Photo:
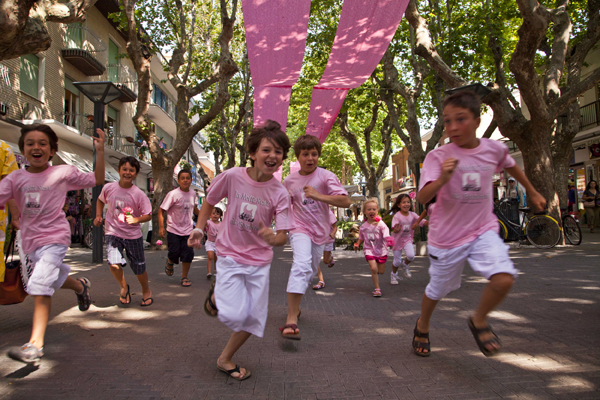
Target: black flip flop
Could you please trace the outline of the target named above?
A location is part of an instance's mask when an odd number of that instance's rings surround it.
[[[127,285],[127,291],[126,296],[120,296],[120,299],[127,301],[126,303],[121,302],[122,305],[129,305],[131,302],[130,287],[131,286]]]
[[[500,345],[501,343],[497,335],[493,331],[491,325],[487,324],[486,328],[476,328],[473,323],[472,318],[469,318],[468,325],[479,348],[482,353],[487,357],[493,356],[499,352],[500,348],[492,350],[487,349],[486,345],[492,344],[496,344]],[[479,335],[485,333],[489,333],[493,336],[491,338],[485,341],[480,341]]]
[[[241,374],[240,367],[236,364],[235,368],[228,370],[217,365],[217,368],[228,375],[233,379],[240,381],[242,381],[250,377],[251,376],[251,372],[247,370],[245,375],[242,377],[236,377],[232,376],[233,373],[237,373]]]
[[[204,302],[204,310],[208,316],[212,317],[216,317],[218,314],[218,309],[212,300],[212,296],[214,293],[214,288],[215,284],[213,283],[206,298]],[[208,302],[208,305],[212,310],[217,312],[216,314],[214,314],[208,309],[207,304]]]
[[[165,272],[167,276],[173,276],[174,274],[174,264],[172,263],[168,263],[167,261],[167,263],[165,266]]]
[[[143,307],[147,307],[152,305],[153,303],[153,298],[149,297],[151,298],[145,299],[143,299],[141,305]],[[145,304],[144,303],[146,302],[149,301],[149,303]]]

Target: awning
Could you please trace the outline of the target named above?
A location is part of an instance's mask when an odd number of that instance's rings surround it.
[[[366,200],[366,197],[363,195],[359,193],[355,193],[350,196],[351,201],[355,202],[358,201],[362,201]]]
[[[80,171],[88,173],[89,172],[93,172],[93,161],[91,157],[87,157],[64,150],[60,150],[55,154],[58,156],[67,164],[77,167]],[[105,180],[108,182],[117,182],[120,178],[118,173],[109,163],[105,162]]]
[[[409,193],[416,190],[417,188],[414,186],[407,186],[390,195],[390,199],[393,200],[399,196],[400,195],[405,193]]]
[[[343,185],[343,187],[348,193],[350,195],[354,193],[358,193],[360,190],[358,186],[359,185]]]

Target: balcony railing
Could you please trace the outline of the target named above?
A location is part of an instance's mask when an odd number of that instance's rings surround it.
[[[79,114],[71,113],[63,113],[65,114],[60,114],[58,120],[64,124],[79,130],[81,135],[93,136],[93,120],[92,116],[88,115]]]
[[[137,99],[138,87],[138,83],[137,74],[127,66],[121,65],[111,65],[109,64],[107,69],[109,81],[115,83],[125,94],[118,99],[124,102],[132,102]]]
[[[600,125],[600,100],[598,100],[579,108],[581,117],[579,131],[596,126]],[[557,132],[563,129],[563,127],[567,122],[567,116],[564,115],[557,118]]]
[[[107,48],[103,41],[92,31],[88,28],[83,26],[79,23],[63,25],[65,30],[64,45],[61,51],[62,56],[87,76],[102,75],[106,69],[96,58],[98,53],[106,51]]]
[[[11,84],[10,71],[8,67],[0,63],[0,115],[6,116],[9,112],[10,107],[12,103],[11,99],[15,91]]]

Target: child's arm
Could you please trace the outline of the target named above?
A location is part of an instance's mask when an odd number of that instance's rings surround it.
[[[18,206],[15,200],[14,199],[10,199],[7,203],[9,210],[11,214],[11,225],[15,230],[19,230],[20,228],[20,212],[18,208]]]
[[[193,211],[194,215],[199,215],[199,210],[195,204],[194,207]]]
[[[337,222],[336,222],[332,224],[331,229],[330,237],[333,239],[335,239],[335,234],[337,230]]]
[[[319,193],[317,190],[310,186],[304,186],[304,193],[306,198],[310,198],[319,201],[338,207],[347,208],[350,206],[351,202],[350,198],[346,195],[327,195]]]
[[[199,211],[198,218],[195,229],[191,233],[188,239],[188,246],[193,247],[199,249],[202,247],[201,242],[202,237],[204,236],[204,232],[207,220],[208,220],[215,206],[210,204],[206,201],[204,201]]]
[[[414,230],[418,226],[424,226],[424,224],[421,224],[421,222],[427,215],[427,210],[426,207],[420,215],[417,221],[412,225],[412,229]]]
[[[288,230],[278,230],[276,233],[269,227],[264,226],[261,221],[259,224],[260,226],[258,233],[270,246],[276,247],[283,246],[287,241],[287,236]]]
[[[128,224],[138,224],[149,221],[153,218],[151,214],[147,214],[139,217],[133,217],[132,215],[128,215],[124,218]]]
[[[458,160],[453,158],[448,158],[442,163],[441,168],[441,174],[439,178],[434,181],[427,184],[418,192],[417,197],[418,203],[425,204],[432,200],[433,198],[444,185],[449,182],[451,178],[458,163]]]
[[[166,211],[161,208],[160,207],[158,215],[159,229],[159,235],[160,237],[164,237],[165,235],[164,220],[164,216],[166,213]]]
[[[96,166],[94,171],[96,183],[96,185],[103,185],[105,181],[105,169],[104,146],[105,132],[98,128],[96,132],[99,136],[93,138],[96,151]]]
[[[354,248],[356,249],[360,248],[360,246],[363,242],[363,240],[359,238],[357,242],[354,243]]]
[[[546,199],[535,189],[521,169],[517,165],[513,165],[515,166],[506,169],[512,177],[514,177],[517,181],[523,185],[525,189],[528,194],[529,199],[535,208],[540,211],[545,209],[546,205]]]
[[[97,200],[96,211],[96,216],[93,223],[97,227],[101,226],[103,221],[103,216],[102,218],[103,211],[105,204],[99,199]]]

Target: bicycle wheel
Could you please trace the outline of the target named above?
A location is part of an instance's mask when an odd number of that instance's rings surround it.
[[[552,248],[559,242],[561,233],[559,224],[552,217],[545,215],[539,215],[531,218],[528,222],[525,228],[525,233],[528,240],[531,244],[539,248]]]
[[[93,244],[93,231],[94,230],[90,229],[89,230],[84,236],[84,243],[85,247],[87,247],[91,249]]]
[[[504,223],[500,220],[498,220],[499,224],[499,235],[501,239],[505,241],[506,240],[508,236],[508,232],[506,227]]]
[[[562,219],[564,235],[568,242],[573,245],[579,245],[582,240],[582,235],[580,227],[578,223],[575,218],[570,215],[565,215]]]

